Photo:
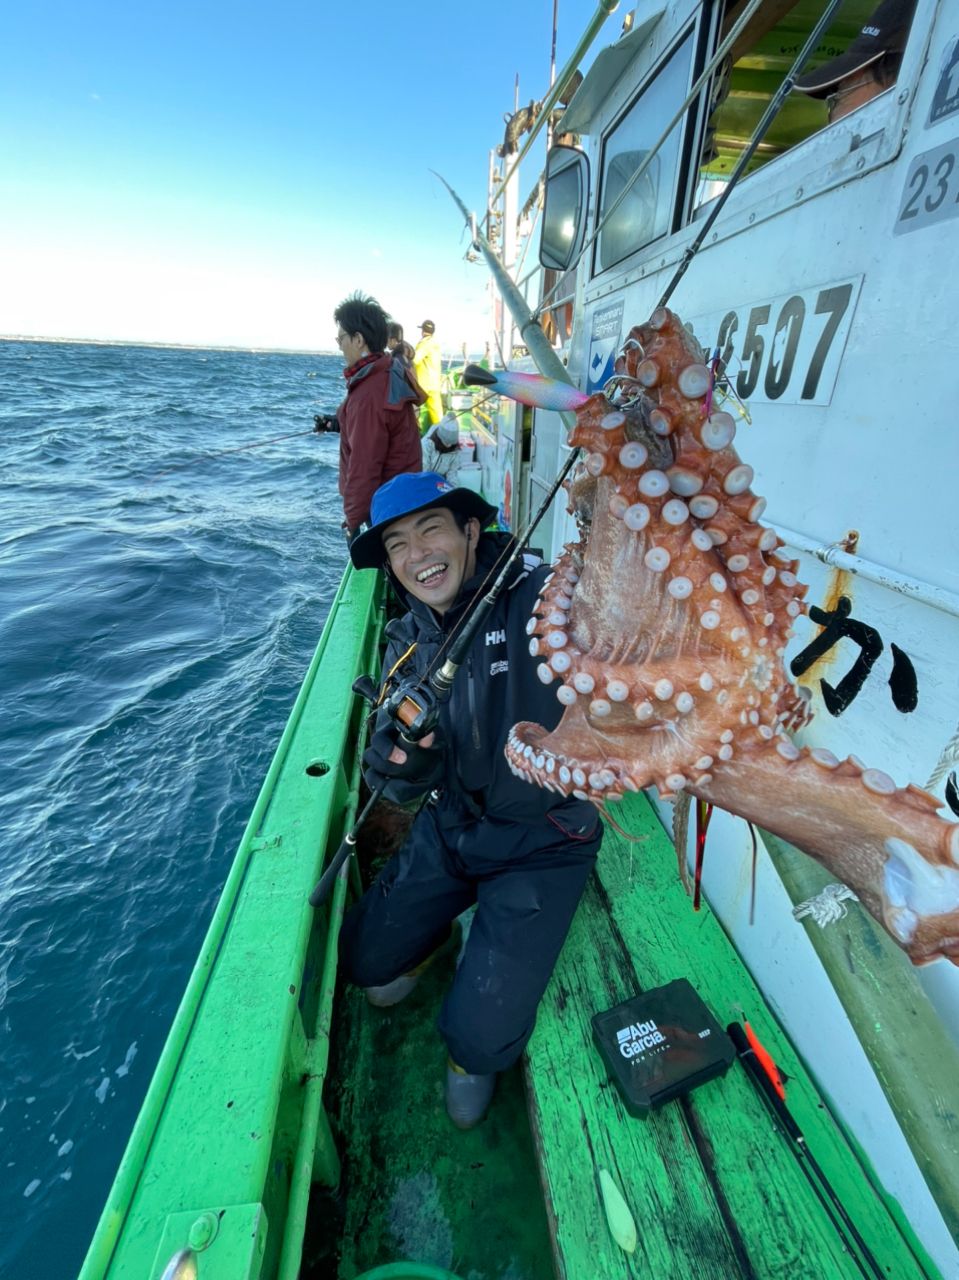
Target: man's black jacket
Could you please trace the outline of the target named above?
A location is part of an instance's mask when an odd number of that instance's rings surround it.
[[[548,815],[563,828],[574,833],[593,832],[597,812],[588,802],[569,799],[515,777],[505,759],[504,748],[510,730],[518,721],[531,720],[549,730],[558,724],[563,708],[556,696],[557,683],[544,684],[535,673],[539,660],[531,657],[526,626],[549,569],[536,554],[526,553],[484,624],[456,676],[449,701],[440,709],[445,771],[440,805],[525,824],[539,823]],[[464,583],[456,602],[439,620],[428,605],[408,595],[391,579],[409,612],[389,625],[389,641],[383,669],[385,675],[415,640],[417,646],[398,674],[424,676],[442,645],[480,589],[490,568],[509,541],[507,534],[483,534],[478,542],[476,574]],[[423,791],[422,785],[392,779],[384,791],[388,798],[405,803]],[[386,714],[381,712],[377,727],[386,723]]]

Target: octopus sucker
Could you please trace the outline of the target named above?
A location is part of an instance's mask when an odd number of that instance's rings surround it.
[[[736,422],[713,398],[707,359],[673,312],[661,307],[646,325],[634,326],[614,367],[633,400],[615,404],[599,393],[581,405],[569,441],[584,452],[566,487],[580,539],[565,546],[536,604],[527,629],[539,679],[555,686],[563,717],[551,733],[527,721],[513,727],[505,751],[516,776],[603,807],[626,792],[654,788],[665,798],[689,793],[768,829],[806,851],[849,887],[917,965],[944,955],[959,965],[959,825],[943,820],[936,797],[852,756],[842,760],[823,747],[795,745],[787,735],[811,720],[810,691],[791,682],[782,663],[793,625],[807,610],[798,565],[774,532],[758,523],[766,503],[752,491],[753,469],[735,452]]]

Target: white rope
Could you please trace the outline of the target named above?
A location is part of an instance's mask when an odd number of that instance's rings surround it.
[[[810,915],[814,922],[822,928],[845,917],[848,911],[844,901],[859,901],[857,895],[846,885],[839,883],[830,883],[823,888],[819,894],[794,907],[792,914],[798,920]]]

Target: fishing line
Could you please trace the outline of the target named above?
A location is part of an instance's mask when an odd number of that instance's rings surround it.
[[[144,483],[148,483],[161,477],[203,461],[206,461],[237,452],[261,447],[287,439],[306,434],[314,434],[314,427],[306,430],[289,433],[261,441],[211,453],[202,454],[192,459],[144,478]]]
[[[458,417],[464,414],[470,414],[478,407],[497,397],[500,393],[493,391],[486,394],[469,406],[458,410],[454,410],[444,416],[451,417]]]
[[[143,478],[143,483],[151,483],[160,478],[199,463],[235,453],[262,447],[288,439],[307,434],[316,434],[315,427],[304,430],[288,433],[248,444],[214,452],[201,454],[184,462],[149,475]],[[471,406],[451,412],[448,416],[457,417],[467,413],[494,398],[497,393],[488,393]]]
[[[758,847],[757,835],[755,827],[751,822],[747,822],[752,842],[751,861],[751,878],[749,912],[749,924],[753,927],[755,920],[756,882]]]

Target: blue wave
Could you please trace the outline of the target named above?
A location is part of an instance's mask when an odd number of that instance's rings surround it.
[[[68,1278],[77,1272],[260,783],[312,652],[346,559],[339,528],[336,440],[309,434],[314,412],[335,408],[343,389],[339,362],[332,357],[0,341],[0,423],[6,451],[0,494],[0,694],[6,732],[0,770],[0,1105],[7,1193],[0,1208],[0,1274]],[[210,455],[298,431],[302,436],[215,457]]]

